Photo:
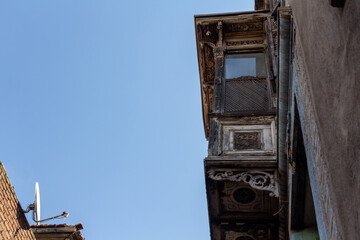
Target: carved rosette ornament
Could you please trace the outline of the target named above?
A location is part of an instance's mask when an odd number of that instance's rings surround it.
[[[275,197],[279,197],[278,187],[278,183],[275,174],[271,174],[267,172],[257,171],[235,172],[231,170],[209,170],[208,173],[210,179],[217,181],[223,181],[225,180],[237,182],[243,182],[249,184],[252,188],[260,190],[270,191],[270,196]]]

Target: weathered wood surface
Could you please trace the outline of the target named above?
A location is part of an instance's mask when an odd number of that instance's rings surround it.
[[[195,16],[196,35],[198,58],[202,99],[203,113],[203,118],[206,139],[209,135],[210,123],[208,114],[215,113],[220,113],[222,108],[222,104],[220,100],[224,92],[223,84],[224,54],[230,51],[237,51],[241,50],[248,51],[254,51],[267,52],[266,43],[265,24],[264,22],[269,15],[269,11],[257,11],[255,15],[250,12],[225,14],[209,15]]]

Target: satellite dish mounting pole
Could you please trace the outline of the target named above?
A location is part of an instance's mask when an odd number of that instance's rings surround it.
[[[22,211],[24,211],[24,213],[27,213],[32,210],[32,218],[34,222],[38,225],[42,222],[58,218],[67,218],[69,214],[66,211],[62,212],[62,214],[52,217],[41,220],[40,213],[40,194],[39,185],[37,181],[35,184],[35,198],[34,203],[28,205],[27,209]]]

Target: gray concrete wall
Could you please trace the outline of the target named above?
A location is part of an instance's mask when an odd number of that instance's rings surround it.
[[[295,59],[298,59],[298,78],[299,90],[303,100],[305,125],[310,151],[313,158],[316,179],[313,183],[317,184],[322,212],[328,239],[359,239],[360,229],[360,172],[360,89],[360,1],[354,0],[347,0],[343,9],[331,7],[328,0],[317,1],[311,0],[289,0],[288,4],[292,7],[296,31]]]

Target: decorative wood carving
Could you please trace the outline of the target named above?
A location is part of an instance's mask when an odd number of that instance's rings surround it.
[[[243,187],[235,190],[233,194],[233,197],[238,203],[243,204],[248,204],[253,202],[256,198],[256,193],[252,190],[248,188]]]
[[[223,47],[217,47],[213,49],[214,54],[215,58],[224,57],[225,48]]]
[[[213,89],[213,85],[203,85],[203,93],[207,96],[204,99],[204,104],[210,104],[211,106],[212,101]]]
[[[275,174],[271,174],[267,172],[257,171],[235,172],[231,170],[215,170],[213,169],[208,171],[209,178],[218,181],[223,181],[225,180],[239,182],[243,182],[249,184],[252,188],[260,190],[270,191],[270,196],[279,197],[278,187],[278,183]]]
[[[237,16],[227,16],[223,18],[208,16],[195,16],[197,46],[198,50],[200,77],[202,88],[202,94],[203,114],[206,139],[208,139],[210,126],[209,113],[221,113],[224,108],[224,103],[217,101],[224,89],[221,85],[221,76],[216,73],[218,66],[223,69],[223,61],[215,60],[223,57],[225,50],[232,50],[252,48],[264,49],[266,46],[264,27],[264,22],[269,14],[267,13],[257,13],[256,15],[244,14]],[[219,84],[211,89],[213,95],[208,96],[210,89],[206,86]]]
[[[218,32],[217,23],[211,23],[213,24],[200,25],[200,23],[197,27],[197,31],[200,33],[201,37],[201,41],[206,43],[210,43],[214,45],[216,45],[219,36]]]
[[[270,225],[264,224],[243,224],[239,226],[237,226],[237,231],[227,231],[226,234],[226,240],[271,240],[272,238],[272,230]]]
[[[242,183],[230,181],[226,181],[224,184],[224,188],[221,195],[221,199],[222,207],[225,212],[260,213],[269,212],[269,204],[268,197],[265,192],[253,189],[249,187],[246,183]]]
[[[226,44],[228,46],[235,46],[252,45],[259,45],[264,44],[264,40],[260,39],[256,40],[248,40],[232,41],[227,41]]]
[[[273,15],[268,11],[258,11],[253,14],[247,13],[219,15],[195,16],[197,46],[199,63],[202,98],[205,133],[209,141],[208,157],[205,161],[207,195],[208,199],[211,232],[214,239],[231,240],[272,240],[276,234],[277,218],[272,215],[278,211],[278,199],[272,197],[278,197],[278,187],[276,167],[275,125],[271,125],[274,117],[266,117],[262,115],[275,114],[267,103],[271,101],[268,84],[269,72],[262,78],[247,76],[231,79],[224,79],[225,54],[237,54],[255,52],[263,52],[268,56],[272,57],[268,47],[268,34],[275,37],[275,33],[272,28],[265,32],[265,21]],[[257,104],[260,100],[265,102],[264,107],[258,110],[257,106],[249,105],[253,108],[245,108],[236,106],[239,102],[246,104],[253,99]],[[229,95],[236,102],[234,109],[228,103],[232,100],[223,101]],[[269,0],[259,0],[258,3],[262,6],[267,4]],[[246,95],[249,89],[255,93]],[[265,66],[270,66],[268,58]],[[256,95],[260,95],[255,99],[251,98]],[[231,86],[236,90],[231,92]]]
[[[232,23],[226,23],[224,27],[224,31],[228,33],[239,32],[239,33],[250,32],[259,31],[263,31],[264,27],[264,25],[263,21],[259,21],[257,22],[250,22]]]
[[[205,62],[204,60],[205,66],[204,77],[205,83],[212,83],[214,82],[215,74],[215,59],[213,49],[209,46],[205,44],[204,47],[204,54]]]
[[[262,149],[261,138],[261,133],[259,132],[235,132],[234,135],[233,146],[234,150],[250,150],[248,149],[260,150]]]

